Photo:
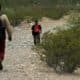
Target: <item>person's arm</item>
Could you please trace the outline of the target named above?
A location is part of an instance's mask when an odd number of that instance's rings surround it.
[[[32,29],[32,32],[34,28],[34,24],[31,29]]]
[[[1,16],[3,17],[4,22],[7,32],[8,36],[8,40],[11,41],[12,39],[12,32],[13,28],[10,24],[8,17],[5,15]]]

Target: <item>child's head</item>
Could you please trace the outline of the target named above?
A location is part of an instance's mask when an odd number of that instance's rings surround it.
[[[36,25],[38,22],[38,20],[35,20]]]

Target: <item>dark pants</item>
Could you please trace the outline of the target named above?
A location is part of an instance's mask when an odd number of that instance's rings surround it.
[[[0,60],[3,61],[4,60],[5,52],[5,39],[4,37],[1,41],[0,39]]]
[[[40,43],[40,33],[33,33],[34,43],[35,45]]]

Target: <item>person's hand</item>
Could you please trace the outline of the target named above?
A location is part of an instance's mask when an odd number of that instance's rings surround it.
[[[11,41],[12,41],[12,37],[8,37],[8,40]]]

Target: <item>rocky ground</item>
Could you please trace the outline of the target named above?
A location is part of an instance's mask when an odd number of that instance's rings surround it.
[[[48,67],[45,62],[43,62],[41,61],[39,56],[38,53],[34,52],[31,48],[33,47],[33,39],[31,33],[31,24],[26,24],[28,23],[24,22],[22,24],[14,28],[13,37],[13,41],[11,42],[10,43],[7,39],[6,42],[7,42],[6,45],[6,52],[5,59],[3,63],[4,67],[4,70],[0,72],[0,80],[65,80],[63,79],[68,80],[80,80],[80,75],[79,70],[77,73],[71,74],[59,74],[55,73],[53,69]],[[61,26],[65,23],[64,20],[54,21],[46,19],[48,18],[43,18],[41,22],[40,23],[42,24],[43,28],[43,33],[48,30],[53,30],[51,29],[57,27],[57,25],[61,25]]]

